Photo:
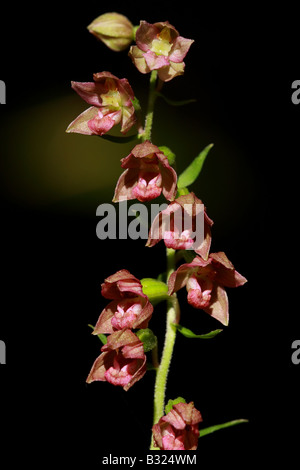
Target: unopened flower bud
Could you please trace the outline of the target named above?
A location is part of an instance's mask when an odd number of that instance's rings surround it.
[[[134,28],[131,22],[124,15],[113,12],[103,14],[95,19],[88,27],[89,32],[91,33],[104,43],[106,46],[115,51],[121,51],[129,47],[134,38]]]

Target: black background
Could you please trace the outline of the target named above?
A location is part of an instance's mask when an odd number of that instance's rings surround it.
[[[8,6],[1,20],[1,78],[7,86],[7,104],[1,107],[1,181],[2,309],[0,321],[0,337],[7,345],[7,364],[0,367],[1,395],[1,451],[13,461],[41,464],[44,460],[74,465],[81,459],[85,465],[100,465],[103,455],[136,455],[149,449],[154,375],[151,371],[127,393],[106,383],[85,384],[85,380],[94,360],[101,351],[98,339],[90,336],[89,322],[94,324],[106,303],[100,294],[100,285],[107,276],[124,267],[140,278],[155,276],[164,269],[163,247],[145,248],[143,240],[131,241],[98,240],[95,234],[97,205],[110,201],[111,193],[100,189],[48,202],[27,200],[24,188],[11,181],[8,165],[26,179],[32,170],[21,163],[23,147],[14,164],[15,153],[10,150],[31,125],[26,111],[34,105],[36,114],[45,101],[72,95],[70,80],[90,81],[94,72],[109,70],[121,78],[125,76],[144,97],[148,79],[137,72],[125,52],[116,55],[88,33],[86,27],[97,15],[114,10],[127,15],[135,25],[142,19],[152,22],[169,20],[183,36],[196,39],[186,58],[186,73],[163,87],[165,94],[174,99],[197,98],[197,103],[183,108],[169,108],[164,102],[157,102],[152,142],[170,146],[178,155],[180,171],[208,142],[216,143],[194,190],[206,205],[208,214],[214,221],[212,250],[224,252],[248,281],[247,285],[229,291],[230,323],[221,335],[210,341],[189,340],[178,334],[167,390],[167,399],[182,395],[189,401],[193,400],[203,416],[203,427],[237,418],[247,418],[250,422],[204,438],[199,443],[199,458],[213,467],[220,461],[242,468],[245,462],[274,462],[281,456],[292,463],[299,438],[299,367],[291,363],[291,343],[300,336],[297,278],[298,254],[298,131],[300,107],[291,103],[291,83],[299,77],[296,15],[289,11],[262,11],[254,6],[222,11],[218,9],[155,2],[136,5],[115,2],[113,8],[93,1],[84,6],[59,4],[37,8]],[[198,332],[205,332],[219,327],[216,321],[187,307],[182,291],[182,324]],[[150,325],[160,338],[164,332],[164,305],[157,308]],[[52,136],[51,122],[38,141],[40,157]],[[62,128],[62,139],[91,139],[83,136],[65,135]],[[34,186],[40,178],[37,173],[31,181]],[[75,118],[71,111],[65,127]],[[57,105],[57,117],[62,109]]]

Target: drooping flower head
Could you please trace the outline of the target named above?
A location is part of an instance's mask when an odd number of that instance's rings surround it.
[[[145,21],[141,21],[139,27],[136,32],[136,45],[130,47],[129,55],[135,65],[141,73],[148,73],[153,70],[158,70],[158,76],[163,82],[168,81],[175,77],[184,73],[185,64],[183,61],[191,45],[194,41],[180,36],[178,32],[168,21],[151,24]]]
[[[154,445],[162,450],[196,450],[197,448],[199,436],[199,424],[202,420],[201,414],[194,406],[194,402],[188,403],[180,403],[173,405],[172,409],[155,424],[152,429],[154,438]]]
[[[149,141],[146,141],[135,146],[129,155],[121,160],[121,167],[126,169],[121,175],[117,183],[113,200],[115,202],[119,202],[124,200],[137,199],[142,202],[148,201],[157,197],[162,193],[169,201],[174,199],[177,191],[177,175],[174,169],[170,166],[167,158],[161,150]]]
[[[146,371],[146,356],[144,352],[143,344],[135,334],[129,328],[112,333],[107,339],[107,343],[101,348],[102,353],[95,361],[87,378],[86,382],[90,383],[94,381],[106,381],[117,386],[122,386],[126,392],[132,385],[143,377]]]
[[[148,240],[146,246],[151,247],[163,239],[166,247],[176,249],[190,249],[201,255],[203,258],[207,258],[211,243],[211,228],[213,221],[207,216],[204,205],[201,200],[197,198],[193,192],[179,197],[175,201],[170,203],[167,208],[159,213],[154,219],[150,231]]]
[[[68,127],[66,132],[71,133],[78,133],[88,135],[97,135],[101,136],[106,133],[114,126],[121,123],[121,133],[127,133],[136,121],[135,110],[132,101],[134,98],[134,94],[129,83],[126,78],[120,79],[108,72],[102,72],[93,74],[94,82],[72,82],[72,87],[91,107],[86,110],[77,117]]]
[[[143,292],[141,282],[127,270],[123,269],[108,277],[102,285],[101,293],[105,298],[113,300],[102,310],[93,333],[94,335],[102,333],[109,334],[117,330],[136,328],[146,328],[153,312],[153,307],[148,298]]]
[[[101,15],[94,20],[88,27],[89,32],[93,34],[96,38],[100,40],[108,47],[113,50],[118,52],[124,50],[130,45],[133,40],[134,34],[134,28],[132,24],[127,17],[121,14],[114,12],[109,12]]]
[[[176,271],[171,274],[168,284],[169,288],[169,296],[176,292],[185,285],[188,293],[187,298],[190,305],[198,309],[201,309],[219,321],[224,325],[228,325],[229,320],[228,299],[224,287],[237,287],[242,285],[247,282],[246,278],[239,274],[223,252],[209,254],[207,261],[197,255],[191,263],[182,264]]]

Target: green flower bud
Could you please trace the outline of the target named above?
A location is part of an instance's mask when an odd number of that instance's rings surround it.
[[[121,51],[129,47],[134,38],[134,28],[131,22],[124,15],[113,12],[103,14],[95,19],[88,27],[89,32],[91,33],[105,44],[106,46],[115,51]]]
[[[154,334],[151,329],[147,328],[143,329],[141,329],[137,331],[136,335],[140,340],[143,344],[144,352],[148,352],[150,351],[157,346],[157,338]]]

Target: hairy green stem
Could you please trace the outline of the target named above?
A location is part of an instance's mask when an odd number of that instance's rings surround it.
[[[153,351],[153,365],[156,370],[156,379],[154,393],[154,413],[153,424],[157,423],[164,413],[166,386],[169,369],[174,347],[176,336],[176,330],[173,326],[174,323],[178,323],[180,311],[176,294],[172,294],[167,301],[167,309],[166,332],[162,355],[160,363],[158,363],[157,350]],[[144,132],[142,136],[142,141],[151,140],[152,127],[153,123],[154,106],[157,95],[156,90],[157,74],[157,70],[152,70],[150,77],[150,82],[147,112],[145,122]],[[175,250],[167,248],[166,252],[167,262],[167,281],[175,268]],[[156,449],[152,436],[150,449],[152,450]],[[158,86],[162,85],[160,82]]]
[[[166,332],[163,350],[161,360],[158,368],[156,372],[156,378],[154,394],[154,413],[153,424],[157,423],[164,413],[166,388],[168,374],[173,352],[176,336],[176,330],[173,326],[174,323],[178,323],[180,313],[178,300],[176,294],[174,294],[167,300],[167,309]],[[167,280],[175,269],[175,250],[167,248]],[[153,441],[153,435],[152,438],[150,450],[155,450],[156,448]]]
[[[150,79],[149,94],[148,101],[147,116],[146,114],[144,133],[142,137],[142,141],[151,140],[151,136],[153,120],[154,108],[155,101],[157,96],[155,92],[155,89],[157,77],[157,70],[154,70],[151,72]]]

